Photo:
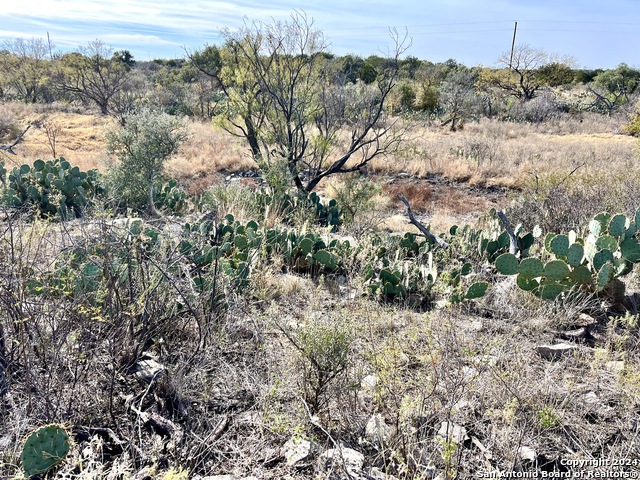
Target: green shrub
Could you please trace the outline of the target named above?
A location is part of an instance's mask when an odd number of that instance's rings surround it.
[[[155,216],[159,215],[155,203],[157,196],[155,192],[162,189],[165,180],[163,173],[165,162],[176,153],[180,145],[187,137],[186,127],[180,120],[165,113],[158,113],[147,108],[124,116],[124,126],[107,134],[107,151],[120,160],[109,168],[108,177],[111,197],[118,205],[145,211]]]
[[[338,186],[334,187],[334,197],[337,203],[340,208],[342,221],[346,224],[352,223],[358,215],[374,210],[375,206],[374,198],[382,192],[381,187],[376,183],[362,176],[358,173],[352,173],[342,176],[342,181]]]

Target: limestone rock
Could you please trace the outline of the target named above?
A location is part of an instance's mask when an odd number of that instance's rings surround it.
[[[368,442],[374,445],[385,445],[393,435],[393,428],[385,423],[384,418],[379,414],[373,414],[367,423],[365,429],[365,437]]]
[[[346,447],[341,447],[327,450],[321,454],[318,460],[318,472],[326,476],[321,478],[334,478],[326,475],[328,473],[338,474],[335,478],[348,478],[350,476],[356,479],[367,478],[362,470],[364,462],[364,455],[361,453]]]
[[[378,377],[375,375],[371,374],[364,377],[361,381],[361,388],[369,390],[375,388],[379,381]]]
[[[458,444],[463,444],[464,442],[469,440],[469,436],[467,434],[466,428],[462,426],[453,423],[444,421],[446,422],[442,422],[437,434],[436,433],[436,438],[445,441],[452,441]]]
[[[286,460],[288,466],[293,466],[310,457],[317,448],[315,444],[309,440],[296,436],[288,440],[282,448],[282,453]]]
[[[553,345],[541,345],[537,347],[537,352],[543,359],[548,360],[557,360],[576,351],[577,347],[574,345],[564,343]]]
[[[166,368],[150,355],[149,354],[145,354],[140,361],[135,364],[134,369],[134,375],[147,383],[159,378],[162,375],[166,374]]]
[[[537,453],[533,448],[526,446],[521,446],[518,451],[518,455],[521,460],[526,462],[535,463],[537,459]]]

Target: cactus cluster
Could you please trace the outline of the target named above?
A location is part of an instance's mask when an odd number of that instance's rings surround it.
[[[181,253],[189,259],[195,268],[194,272],[198,274],[210,271],[212,266],[234,278],[242,285],[247,284],[253,266],[258,260],[280,256],[287,267],[294,271],[314,274],[325,273],[335,273],[341,270],[341,260],[351,247],[347,241],[332,240],[327,243],[319,234],[300,232],[294,229],[285,230],[273,229],[260,229],[255,221],[251,221],[243,226],[230,213],[219,224],[209,221],[185,224],[182,239],[179,246]]]
[[[183,189],[179,187],[175,179],[170,179],[162,185],[159,189],[154,189],[154,203],[156,207],[161,210],[166,210],[173,213],[179,213],[185,209],[187,194]]]
[[[91,205],[95,195],[103,192],[99,182],[98,173],[95,169],[84,173],[77,166],[73,166],[62,157],[51,161],[36,160],[32,166],[25,164],[19,167],[15,167],[8,176],[8,182],[6,194],[10,204],[17,207],[21,207],[25,205],[34,205],[42,216],[54,216],[59,215],[62,220],[81,216],[86,208]]]
[[[545,299],[553,299],[562,293],[574,289],[605,295],[613,288],[619,291],[621,286],[617,279],[631,272],[635,263],[640,262],[640,243],[638,239],[638,227],[640,223],[640,208],[632,219],[620,213],[613,215],[603,212],[596,215],[585,230],[586,237],[582,238],[574,231],[564,234],[548,234],[544,240],[544,246],[540,258],[532,257],[521,259],[510,253],[503,253],[494,260],[497,271],[505,275],[517,275],[516,282],[521,289],[531,292]]]
[[[331,232],[336,232],[342,223],[342,213],[336,201],[332,198],[328,203],[324,203],[317,193],[312,192],[307,196],[300,194],[274,194],[262,189],[256,192],[256,198],[259,208],[263,211],[270,209],[277,209],[280,214],[287,222],[292,222],[294,212],[298,211],[302,208],[309,208],[313,209],[315,218],[320,226],[331,227]]]
[[[155,228],[144,225],[141,220],[135,219],[115,228],[104,228],[101,242],[78,245],[61,251],[53,264],[54,268],[38,276],[34,275],[28,280],[26,285],[29,293],[33,295],[46,295],[57,298],[65,296],[81,299],[93,305],[101,304],[104,282],[117,280],[127,283],[139,268],[140,262],[155,255],[160,244],[160,232]]]
[[[323,203],[320,197],[313,191],[309,196],[309,200],[315,209],[315,211],[318,221],[321,226],[328,226],[332,227],[332,232],[335,232],[342,223],[342,214],[335,199],[331,199],[327,204]]]
[[[55,424],[51,424],[37,429],[28,436],[24,443],[21,455],[21,461],[24,474],[26,478],[45,473],[61,463],[68,454],[70,450],[71,444],[69,433],[63,425]]]

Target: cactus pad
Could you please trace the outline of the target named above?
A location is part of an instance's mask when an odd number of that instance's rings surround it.
[[[536,279],[527,277],[522,274],[519,274],[516,279],[516,283],[519,288],[525,291],[532,291],[536,289],[539,285],[539,283]]]
[[[22,465],[25,475],[29,477],[46,472],[60,463],[68,455],[70,448],[70,438],[68,433],[62,425],[53,424],[39,428],[28,436],[24,443],[21,458]]]
[[[592,264],[595,271],[600,271],[601,267],[608,262],[612,263],[614,259],[613,254],[610,250],[601,250],[594,255]]]
[[[624,238],[626,239],[634,237],[637,231],[637,225],[636,223],[632,221],[629,225],[630,226],[626,229]]]
[[[602,266],[598,272],[596,280],[596,290],[600,291],[604,290],[609,283],[613,278],[614,274],[614,268],[611,263],[607,263]]]
[[[602,225],[600,221],[593,219],[589,224],[588,229],[589,227],[589,232],[596,237],[598,237],[602,234],[603,230]]]
[[[586,284],[591,283],[592,279],[592,274],[588,267],[580,265],[573,268],[570,274],[570,279],[576,283],[582,284]]]
[[[612,236],[608,235],[603,235],[597,239],[596,243],[596,247],[600,250],[608,250],[613,251],[617,250],[618,243],[617,239]]]
[[[513,275],[518,273],[518,268],[519,262],[516,256],[512,254],[508,253],[504,253],[497,258],[495,262],[496,269],[502,274],[507,275]]]
[[[549,281],[559,281],[564,279],[568,276],[570,272],[569,268],[565,262],[561,260],[552,260],[545,265],[544,270],[545,275]]]
[[[530,257],[522,260],[518,268],[519,277],[521,277],[524,279],[531,279],[542,276],[544,273],[544,266],[542,262],[536,258]]]
[[[565,290],[565,286],[559,283],[550,281],[544,281],[540,283],[540,286],[533,292],[538,296],[546,300],[553,300]]]
[[[519,246],[522,251],[525,251],[531,248],[535,242],[535,238],[533,234],[529,233],[518,239],[520,240],[519,241]]]
[[[627,227],[627,217],[623,214],[615,214],[611,219],[609,223],[608,228],[609,233],[615,237],[620,237],[624,234]]]
[[[234,241],[235,247],[239,250],[244,250],[248,248],[249,243],[247,237],[244,235],[237,235],[234,237]]]
[[[551,249],[550,244],[553,239],[556,235],[553,233],[548,233],[545,237],[544,244],[546,249],[549,250]]]
[[[338,265],[338,258],[335,254],[330,252],[326,250],[320,250],[315,253],[313,257],[316,262],[321,265],[327,270],[333,270],[337,269]]]
[[[620,243],[620,251],[622,256],[631,262],[636,263],[640,261],[640,243],[634,238],[629,238]]]
[[[314,245],[314,241],[308,238],[305,238],[300,241],[299,246],[302,255],[307,255],[311,253],[313,249]]]
[[[554,255],[559,256],[565,256],[569,248],[569,240],[568,236],[564,235],[557,235],[552,238],[549,244],[550,250]]]
[[[460,273],[460,275],[465,276],[466,276],[472,273],[473,267],[471,263],[470,262],[466,262],[461,268]]]
[[[474,299],[482,297],[485,295],[488,287],[488,282],[475,282],[469,287],[464,297],[466,299]]]
[[[606,231],[608,227],[609,223],[611,219],[611,214],[610,214],[606,212],[602,212],[594,216],[594,220],[600,222],[602,228],[602,232]]]
[[[598,249],[595,244],[596,240],[595,238],[594,238],[590,235],[587,239],[587,241],[584,246],[584,254],[590,263],[591,262],[593,261],[593,258],[598,251]]]
[[[615,258],[613,263],[615,270],[614,276],[617,277],[624,276],[632,272],[633,268],[633,263],[623,257],[624,258]]]
[[[584,249],[582,245],[578,243],[573,243],[569,248],[566,254],[567,263],[572,266],[577,266],[581,264],[584,256]]]
[[[390,283],[393,285],[398,285],[400,282],[400,273],[396,271],[392,273],[389,269],[386,268],[381,270],[379,276],[383,283]]]

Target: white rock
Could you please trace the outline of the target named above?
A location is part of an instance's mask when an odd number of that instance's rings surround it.
[[[385,423],[384,418],[379,414],[374,414],[367,423],[365,429],[365,437],[372,445],[382,445],[387,443],[393,434],[393,428]]]
[[[624,371],[625,367],[625,362],[623,361],[607,361],[605,365],[606,369],[611,372],[616,373],[620,373]]]
[[[287,461],[287,465],[292,466],[309,457],[313,452],[315,448],[314,443],[306,439],[299,437],[293,437],[285,443],[282,449],[282,452]]]
[[[518,451],[518,455],[521,460],[529,461],[529,462],[533,463],[536,461],[537,457],[537,453],[533,448],[526,446],[521,446]]]
[[[147,358],[139,361],[135,366],[135,376],[147,382],[151,382],[153,380],[158,378],[166,372],[166,368],[161,364],[152,358]]]
[[[366,389],[373,389],[378,384],[379,380],[377,376],[372,374],[373,375],[368,375],[364,377],[361,381],[361,388]]]
[[[556,360],[562,358],[562,357],[572,353],[578,349],[575,345],[564,343],[554,345],[541,345],[537,347],[537,351],[539,355],[543,358],[547,360]]]
[[[442,422],[437,434],[436,433],[436,438],[446,441],[452,441],[458,444],[462,444],[469,439],[467,433],[466,428],[446,421]]]
[[[341,448],[329,449],[321,454],[318,460],[318,468],[321,473],[324,473],[328,471],[341,471],[349,475],[359,477],[364,463],[364,455],[361,453],[349,448],[343,447]]]

